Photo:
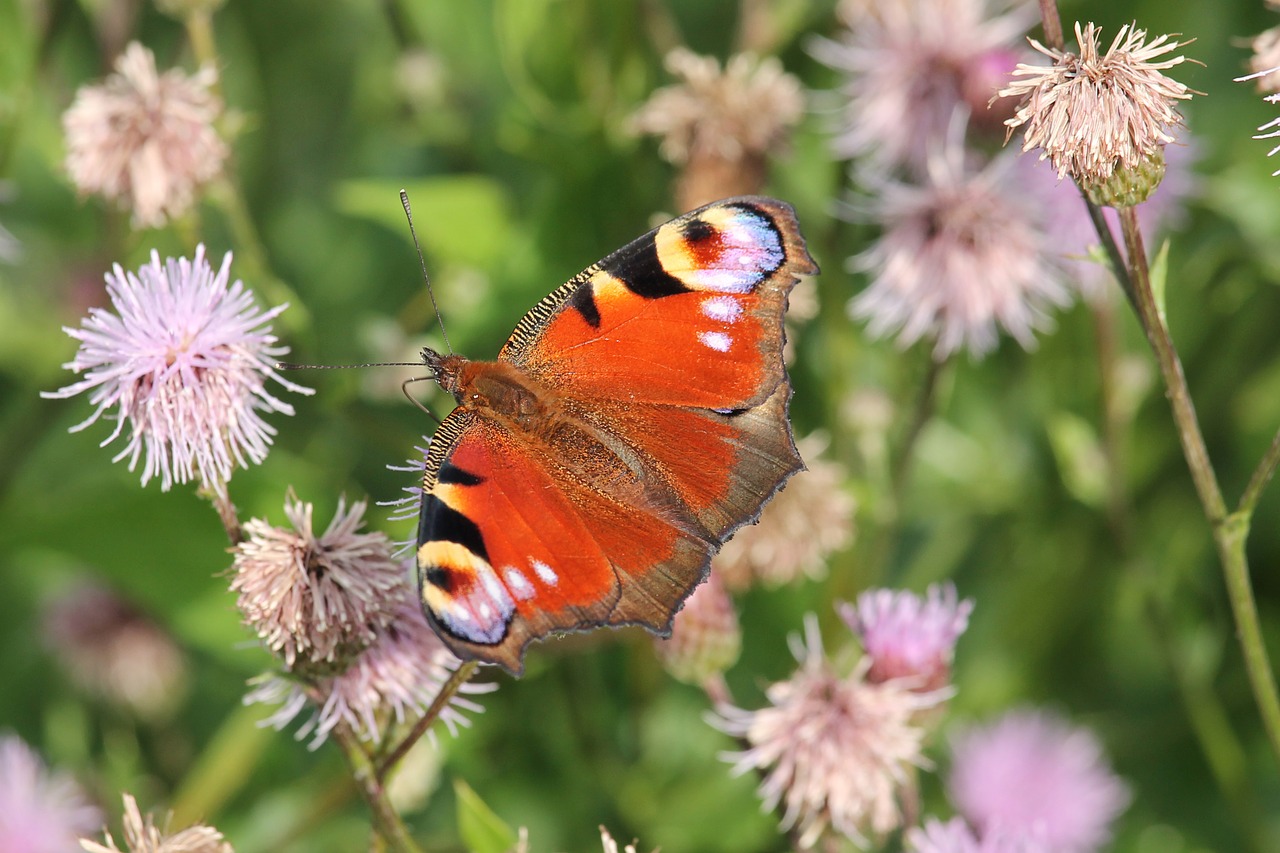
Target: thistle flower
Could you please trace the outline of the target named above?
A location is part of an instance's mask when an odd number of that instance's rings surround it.
[[[1047,258],[1048,239],[1038,226],[1038,212],[1022,190],[1009,181],[1011,158],[1004,155],[976,173],[966,168],[964,148],[953,142],[929,160],[924,184],[916,186],[885,178],[873,181],[867,218],[882,223],[884,230],[877,243],[850,261],[855,268],[871,273],[873,282],[849,304],[851,316],[868,320],[868,332],[876,338],[896,333],[899,345],[906,347],[925,337],[935,338],[934,357],[940,361],[963,347],[979,358],[995,347],[1000,326],[1028,349],[1034,345],[1034,331],[1048,325],[1048,307],[1069,302],[1060,269]]]
[[[45,398],[67,398],[89,390],[94,413],[71,430],[79,432],[105,415],[117,425],[102,445],[110,444],[128,428],[127,444],[112,460],[128,459],[131,472],[144,457],[142,484],[159,475],[162,490],[195,479],[214,491],[223,492],[236,464],[243,468],[264,460],[275,431],[261,416],[267,411],[293,415],[293,408],[266,391],[267,379],[301,395],[313,392],[280,377],[273,362],[288,350],[277,345],[268,325],[286,306],[262,312],[254,305],[253,294],[238,280],[229,285],[230,252],[215,274],[199,245],[193,260],[169,258],[162,266],[158,253],[134,275],[117,266],[105,277],[114,312],[92,308],[79,329],[63,329],[81,345],[74,359],[63,366],[86,377],[55,392],[41,392]]]
[[[258,518],[244,525],[245,539],[234,548],[232,591],[238,594],[237,604],[246,622],[290,670],[304,673],[341,671],[349,660],[377,639],[377,632],[391,624],[407,586],[403,566],[392,558],[390,543],[382,533],[356,533],[362,524],[366,503],[357,501],[348,512],[341,497],[331,523],[322,535],[315,537],[312,524],[313,508],[290,493],[284,509],[293,529],[277,528]]]
[[[820,457],[828,442],[823,435],[813,434],[799,440],[798,448],[808,467],[790,480],[785,488],[765,507],[757,524],[739,529],[713,560],[714,570],[730,589],[743,589],[757,579],[769,586],[781,586],[802,577],[819,578],[825,574],[825,560],[831,554],[848,547],[853,538],[855,502],[845,485],[847,473],[842,465]]]
[[[1248,63],[1250,74],[1246,79],[1253,79],[1259,91],[1265,93],[1280,93],[1280,27],[1273,27],[1252,38],[1250,45],[1252,53]]]
[[[777,58],[759,58],[743,53],[731,57],[722,69],[718,61],[679,47],[668,54],[664,62],[669,72],[681,79],[680,83],[657,90],[632,119],[633,130],[663,137],[660,151],[667,160],[684,168],[677,191],[679,205],[686,210],[726,196],[759,192],[766,177],[766,155],[784,145],[790,129],[800,120],[804,110],[803,90],[797,78],[785,72]]]
[[[947,685],[956,641],[966,628],[973,603],[970,599],[959,601],[953,584],[931,585],[923,598],[910,592],[884,589],[869,590],[861,594],[854,605],[844,604],[839,607],[840,615],[859,639],[871,663],[867,676],[870,682],[879,682],[901,678],[910,679],[916,690],[931,690]]]
[[[634,853],[638,853],[637,841],[633,841],[620,849],[618,844],[605,827],[599,826],[603,848],[603,853]]]
[[[151,816],[142,816],[134,797],[126,792],[123,796],[124,807],[123,830],[124,848],[119,848],[109,832],[105,832],[106,845],[82,838],[80,842],[82,848],[89,853],[233,853],[233,847],[226,842],[219,831],[209,826],[198,824],[171,834],[167,827],[162,830],[156,827]]]
[[[1014,44],[1032,22],[1034,7],[982,0],[874,0],[861,4],[842,3],[840,10],[846,28],[839,41],[815,40],[810,50],[819,61],[847,75],[842,91],[844,123],[832,142],[837,156],[849,158],[866,157],[872,171],[884,172],[903,166],[916,173],[926,168],[932,144],[944,137],[958,107],[967,106],[979,123],[988,113],[988,105],[1015,65]]]
[[[1183,121],[1173,105],[1192,96],[1191,90],[1161,73],[1186,61],[1185,56],[1158,59],[1186,45],[1165,34],[1146,44],[1146,31],[1129,24],[1121,28],[1106,54],[1099,54],[1100,30],[1091,23],[1082,28],[1077,21],[1075,31],[1080,55],[1052,49],[1029,38],[1031,45],[1054,62],[1049,67],[1020,64],[1013,74],[1020,79],[999,91],[999,95],[1022,99],[1014,116],[1005,123],[1010,130],[1026,125],[1022,151],[1041,149],[1040,157],[1050,159],[1061,177],[1068,174],[1085,185],[1105,182],[1118,169],[1140,169],[1164,145],[1175,140],[1167,130]]]
[[[1110,836],[1109,824],[1128,806],[1130,796],[1126,785],[1108,768],[1100,741],[1088,730],[1075,727],[1055,715],[1040,710],[1013,711],[992,724],[962,731],[952,739],[953,763],[947,786],[952,804],[984,836],[992,832],[1019,833],[1038,840],[1051,853],[1073,853],[1098,849]]]
[[[18,736],[3,733],[0,737],[0,850],[28,853],[64,853],[75,848],[78,836],[95,830],[102,822],[101,814],[69,774],[48,769],[38,755]]]
[[[742,635],[734,605],[718,573],[713,571],[706,580],[694,590],[675,617],[670,638],[654,638],[655,652],[666,670],[676,679],[693,685],[702,685],[711,677],[729,668],[737,661],[741,648]]]
[[[79,582],[51,602],[42,615],[43,634],[56,659],[80,687],[124,708],[145,719],[163,718],[174,710],[185,694],[187,685],[187,663],[182,651],[171,636],[133,604],[103,585],[88,580]]]
[[[333,677],[314,679],[309,686],[277,676],[263,677],[245,699],[246,703],[280,704],[280,708],[264,722],[280,730],[290,723],[312,702],[316,709],[296,734],[299,739],[312,736],[311,749],[317,748],[337,725],[346,725],[365,741],[380,742],[387,726],[414,720],[426,712],[460,661],[445,647],[427,623],[418,603],[407,588],[391,622],[377,631],[374,641],[341,673]],[[463,712],[482,712],[478,704],[455,693],[439,716],[452,735],[469,722]],[[497,685],[469,682],[460,687],[459,694],[484,694],[496,689]]]
[[[218,76],[212,68],[205,68],[192,77],[175,68],[159,76],[152,51],[133,41],[115,63],[115,71],[103,84],[82,86],[62,120],[68,148],[66,168],[80,194],[98,193],[132,211],[134,227],[158,227],[192,207],[197,189],[218,175],[229,151],[212,126],[221,111],[221,101],[211,92]]]
[[[979,839],[962,818],[954,818],[944,823],[936,819],[929,819],[923,827],[915,827],[908,830],[905,836],[907,850],[913,853],[1052,853],[1049,849],[1035,839],[1019,834],[1011,834],[997,831],[988,833]]]
[[[830,829],[863,844],[867,833],[880,837],[901,825],[900,797],[910,783],[910,769],[928,765],[921,752],[926,731],[913,721],[918,712],[935,706],[946,697],[947,691],[915,692],[896,682],[867,682],[865,664],[844,678],[837,674],[824,654],[815,618],[806,619],[806,641],[791,639],[800,668],[789,680],[773,684],[766,692],[771,705],[754,712],[722,704],[711,721],[715,727],[748,743],[746,751],[723,756],[733,762],[735,775],[755,769],[765,774],[759,792],[766,810],[784,802],[783,829],[797,828],[800,847],[813,847]]]

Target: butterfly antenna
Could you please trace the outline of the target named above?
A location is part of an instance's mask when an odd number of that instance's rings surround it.
[[[354,369],[376,367],[393,366],[422,367],[421,362],[393,362],[359,363],[332,365],[328,364],[306,364],[278,361],[274,363],[275,369],[282,370],[340,369]]]
[[[400,197],[408,222],[411,234],[419,259],[424,281],[441,330],[443,340],[449,353],[453,355],[453,352],[433,290],[431,286],[422,250],[419,243],[414,226],[409,199],[406,190],[400,189]]]

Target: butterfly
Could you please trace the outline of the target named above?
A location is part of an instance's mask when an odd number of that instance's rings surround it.
[[[431,377],[459,404],[440,424],[427,450],[417,542],[418,589],[428,621],[456,656],[499,665],[520,676],[527,645],[552,634],[634,624],[668,636],[675,613],[709,571],[710,560],[736,529],[757,519],[763,506],[802,465],[787,416],[791,390],[782,355],[787,297],[801,274],[817,274],[789,204],[766,197],[737,197],[713,203],[676,218],[609,255],[548,295],[521,319],[494,362],[422,350]]]

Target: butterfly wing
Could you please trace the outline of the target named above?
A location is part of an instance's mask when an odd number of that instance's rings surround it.
[[[539,303],[518,325],[492,370],[527,378],[555,400],[555,421],[520,426],[464,401],[437,432],[428,455],[419,538],[419,581],[425,609],[443,638],[459,656],[497,663],[518,675],[527,643],[550,633],[636,623],[661,633],[668,631],[676,610],[707,573],[710,559],[737,527],[756,520],[763,505],[803,464],[794,446],[787,416],[790,388],[782,359],[785,301],[799,274],[818,271],[806,251],[791,207],[775,200],[750,197],[718,202],[673,220],[587,269]]]
[[[800,275],[819,271],[804,246],[792,207],[780,201],[758,197],[743,197],[717,202],[684,215],[634,241],[578,275],[544,299],[522,319],[498,358],[514,363],[552,387],[568,389],[576,397],[722,409],[745,409],[762,403],[784,379],[782,322],[787,295]]]

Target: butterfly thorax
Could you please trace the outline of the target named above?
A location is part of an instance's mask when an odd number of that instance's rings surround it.
[[[538,425],[555,420],[555,395],[510,363],[501,361],[473,361],[457,355],[442,355],[424,356],[435,373],[436,380],[442,388],[452,394],[461,406],[484,411],[487,415],[510,420],[527,430],[536,432]]]

